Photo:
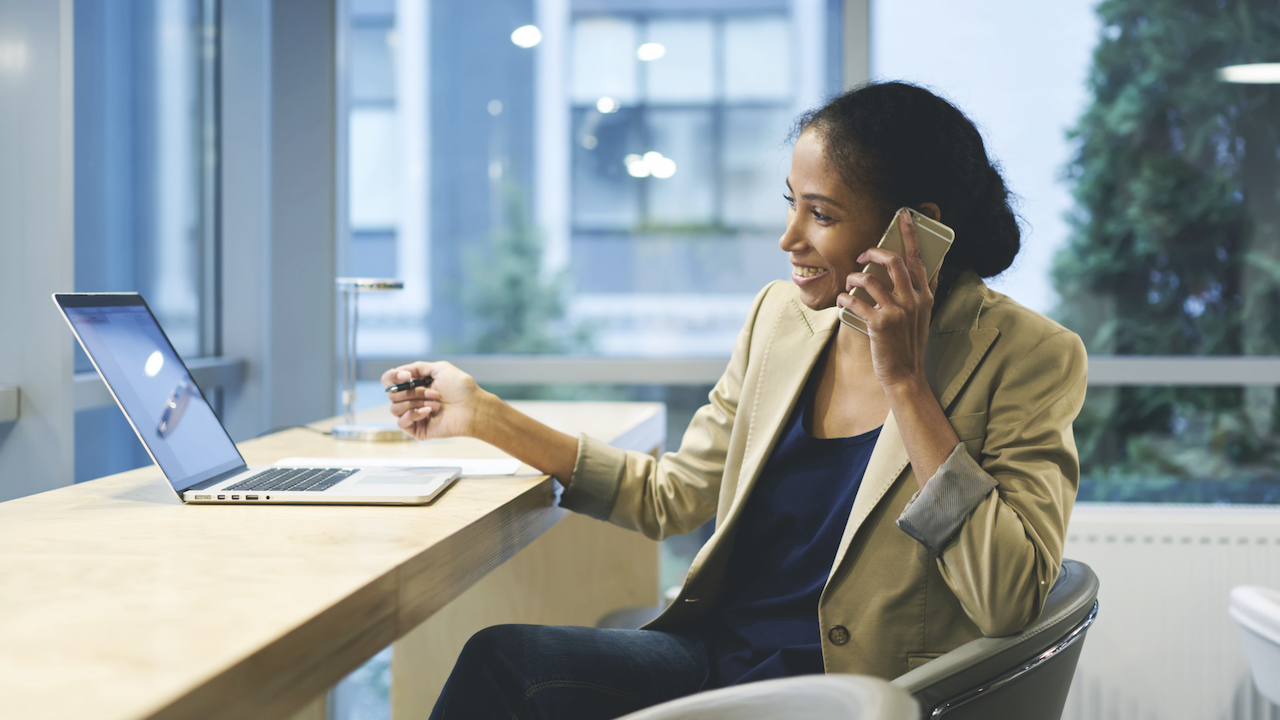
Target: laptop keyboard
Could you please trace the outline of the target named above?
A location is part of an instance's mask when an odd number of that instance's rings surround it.
[[[300,468],[294,469],[274,468],[263,471],[219,491],[321,491],[326,490],[358,471],[354,469],[322,468]]]

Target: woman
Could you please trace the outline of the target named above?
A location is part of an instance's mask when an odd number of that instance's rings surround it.
[[[886,82],[855,89],[801,118],[787,185],[787,227],[779,243],[795,267],[791,283],[771,283],[757,296],[724,375],[692,422],[678,451],[660,459],[561,434],[518,413],[447,363],[417,363],[387,372],[385,385],[431,374],[433,386],[391,398],[401,427],[419,438],[469,435],[485,440],[566,483],[561,505],[659,538],[689,531],[715,516],[717,530],[695,560],[680,594],[663,615],[639,632],[505,625],[476,634],[463,652],[432,717],[611,717],[706,688],[803,673],[844,672],[894,678],[976,637],[1013,634],[1036,618],[1057,575],[1079,471],[1070,427],[1085,397],[1084,347],[1074,334],[985,287],[981,280],[1009,268],[1020,244],[1005,185],[971,122],[949,103],[916,86]],[[912,220],[898,207],[910,207],[955,229],[956,239],[935,284],[927,283]],[[890,219],[902,224],[905,258],[875,247]],[[892,288],[859,271],[868,262],[886,266]],[[867,335],[838,322],[840,307],[865,320]],[[874,307],[848,294],[858,286],[870,293]]]

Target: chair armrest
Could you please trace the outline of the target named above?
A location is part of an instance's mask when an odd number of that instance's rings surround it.
[[[1099,584],[1097,577],[1087,566],[1072,560],[1065,560],[1058,580],[1040,617],[1027,629],[1013,636],[976,639],[957,648],[891,681],[926,704],[934,704],[1004,675],[1056,645],[1071,631],[1086,621],[1094,610]]]

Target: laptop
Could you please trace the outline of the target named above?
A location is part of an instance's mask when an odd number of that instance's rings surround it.
[[[53,296],[65,319],[148,452],[182,500],[189,503],[354,504],[406,505],[428,503],[458,479],[460,467],[387,468],[360,469],[358,462],[337,460],[332,467],[249,468],[141,296],[135,293],[57,294]]]

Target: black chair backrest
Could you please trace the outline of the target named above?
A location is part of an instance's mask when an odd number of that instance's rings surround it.
[[[907,690],[922,704],[923,717],[947,720],[1011,720],[1018,719],[1057,720],[1061,715],[1086,633],[1097,612],[1098,579],[1087,565],[1066,559],[1038,620],[1018,634],[999,638],[978,638],[892,681]]]

